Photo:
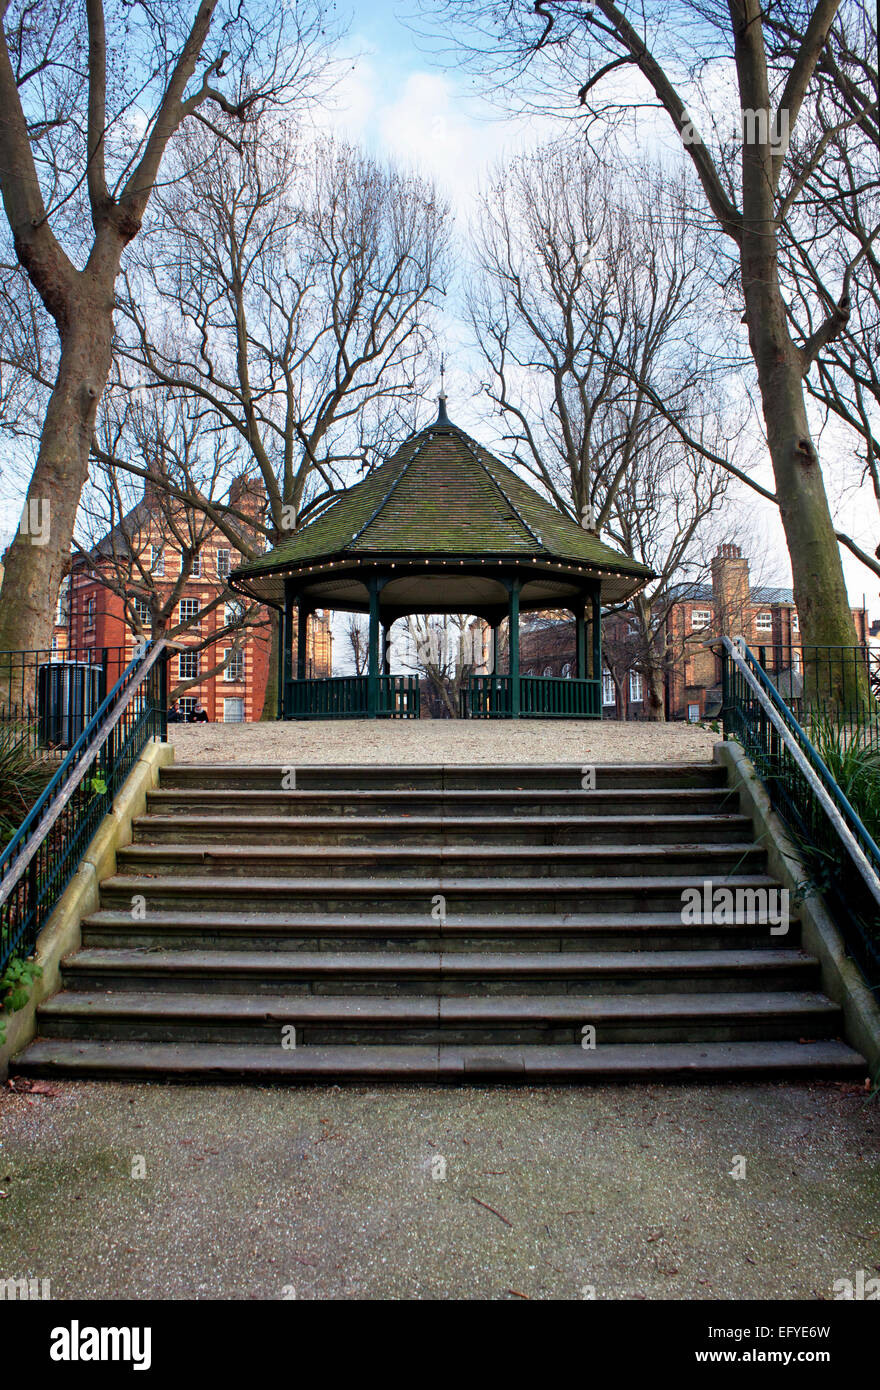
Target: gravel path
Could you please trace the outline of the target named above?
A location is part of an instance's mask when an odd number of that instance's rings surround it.
[[[443,720],[401,721],[332,721],[193,725],[171,725],[168,732],[178,762],[234,762],[271,764],[360,763],[496,763],[585,762],[594,763],[708,761],[719,735],[702,726],[588,721],[463,721]]]
[[[292,1285],[297,1298],[583,1298],[591,1287],[597,1299],[832,1299],[834,1282],[880,1266],[880,1106],[855,1085],[610,1086],[582,1089],[387,1087],[272,1089],[63,1082],[49,1096],[0,1093],[0,1277],[49,1277],[53,1298],[281,1299]],[[745,1159],[745,1178],[730,1176],[737,1155]],[[138,1155],[145,1161],[145,1177],[135,1179]]]

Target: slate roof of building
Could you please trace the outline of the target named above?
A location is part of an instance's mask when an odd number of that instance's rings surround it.
[[[755,604],[771,604],[794,605],[793,588],[787,587],[757,586],[750,590],[750,601]],[[673,587],[669,592],[671,598],[682,601],[711,602],[715,599],[712,584],[682,584]]]
[[[234,571],[237,578],[288,568],[295,569],[325,557],[349,554],[365,558],[370,555],[496,556],[568,560],[644,580],[652,577],[651,569],[621,554],[562,514],[519,476],[446,418],[443,405],[437,421],[414,434],[387,460],[363,480],[344,491],[311,522],[258,559]]]

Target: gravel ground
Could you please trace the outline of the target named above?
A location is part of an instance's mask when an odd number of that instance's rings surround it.
[[[168,732],[178,762],[225,762],[297,764],[390,762],[395,763],[448,763],[632,762],[709,761],[719,735],[702,726],[588,721],[469,721],[447,720],[402,721],[330,720],[310,722],[190,725],[171,725]]]
[[[49,1277],[53,1298],[281,1299],[356,1298],[583,1298],[591,1287],[598,1299],[831,1299],[835,1280],[880,1268],[880,1106],[855,1085],[612,1086],[592,1088],[200,1088],[114,1083],[52,1083],[50,1095],[0,1094],[0,1277]],[[745,1179],[730,1177],[736,1155],[745,1157]],[[138,1154],[145,1159],[146,1177],[131,1177]],[[446,1160],[446,1178],[431,1176],[439,1158]]]

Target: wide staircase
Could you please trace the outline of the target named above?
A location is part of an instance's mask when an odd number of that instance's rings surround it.
[[[817,962],[801,950],[796,918],[785,937],[772,935],[766,917],[729,925],[683,921],[683,890],[694,887],[773,888],[762,850],[715,764],[601,766],[591,775],[574,766],[301,767],[199,766],[169,766],[101,893],[100,909],[84,922],[82,948],[64,963],[63,990],[40,1007],[37,1038],[15,1060],[12,1070],[31,1076],[310,1081],[365,1078],[584,1081],[621,1078],[864,1077],[867,1064],[841,1038],[841,1012],[820,990]]]

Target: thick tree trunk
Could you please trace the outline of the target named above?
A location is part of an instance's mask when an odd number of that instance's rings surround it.
[[[644,678],[645,694],[645,703],[644,708],[646,719],[655,722],[665,722],[665,690],[663,678],[663,670],[653,663],[646,671]]]
[[[803,351],[792,341],[779,282],[774,155],[769,139],[748,139],[743,135],[743,213],[740,244],[742,280],[750,345],[756,366],[779,507],[792,566],[794,596],[805,646],[856,647],[857,636],[846,590],[841,559],[817,453],[808,428],[803,380],[807,364]],[[742,110],[771,113],[771,106],[759,0],[730,0]],[[833,699],[853,697],[844,687],[854,679],[855,662],[823,662],[825,695]],[[812,671],[808,661],[804,679],[809,683]]]
[[[643,594],[636,598],[635,609],[639,625],[641,652],[641,664],[643,672],[643,712],[646,719],[653,722],[665,722],[665,691],[663,666],[661,657],[657,650],[656,638],[652,626],[652,606],[645,599]]]
[[[72,537],[80,495],[88,474],[89,456],[98,402],[106,384],[111,364],[112,289],[100,293],[91,288],[89,295],[76,295],[64,333],[58,373],[48,406],[36,463],[27,494],[26,516],[42,518],[41,532],[32,536],[20,528],[7,552],[0,602],[0,651],[50,647],[59,588],[70,558]]]
[[[265,722],[277,721],[278,681],[278,671],[281,615],[273,611],[271,619],[271,637],[269,651],[267,680],[260,720]]]
[[[849,652],[836,661],[833,653],[820,653],[817,664],[812,661],[809,647],[855,648],[858,639],[845,585],[841,558],[816,449],[809,434],[798,351],[783,326],[781,334],[773,332],[773,321],[782,310],[781,296],[753,280],[753,298],[764,302],[749,320],[780,510],[792,567],[794,597],[805,651],[805,681],[812,699],[828,698],[837,703],[852,703],[860,698],[857,675],[859,669]]]

